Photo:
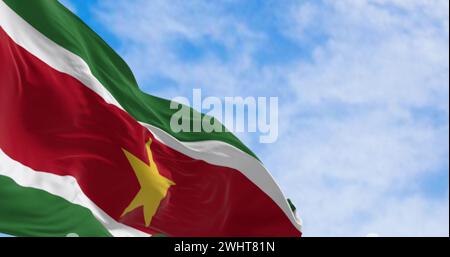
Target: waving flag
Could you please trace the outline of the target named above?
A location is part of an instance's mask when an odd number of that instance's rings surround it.
[[[141,92],[128,66],[105,42],[72,13],[55,0],[5,0],[0,2],[0,232],[16,235],[45,236],[57,235],[62,236],[73,233],[83,236],[145,236],[157,234],[172,236],[301,236],[301,227],[280,189],[255,155],[232,134],[227,132],[174,133],[170,128],[170,117],[176,111],[169,108],[170,102]]]

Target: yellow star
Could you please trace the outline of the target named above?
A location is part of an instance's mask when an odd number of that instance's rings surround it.
[[[146,228],[150,225],[151,221],[159,206],[161,201],[165,198],[168,190],[171,186],[175,185],[175,183],[161,175],[155,162],[154,162],[152,153],[150,147],[152,140],[150,139],[146,146],[148,156],[149,164],[144,162],[126,150],[122,149],[135,173],[140,186],[140,190],[122,214],[121,217],[141,206],[143,206],[144,217]]]

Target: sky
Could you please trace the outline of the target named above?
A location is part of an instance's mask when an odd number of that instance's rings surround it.
[[[287,196],[293,200],[304,223],[304,236],[365,236],[369,234],[384,236],[449,236],[449,0],[375,0],[305,1],[247,0],[200,1],[126,0],[107,1],[63,0],[64,4],[79,16],[111,45],[130,65],[143,91],[161,97],[192,96],[192,88],[200,88],[205,96],[274,96],[279,98],[279,138],[274,144],[260,144],[255,133],[238,133],[239,137],[259,156]]]

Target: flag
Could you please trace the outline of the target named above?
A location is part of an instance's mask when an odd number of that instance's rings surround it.
[[[55,0],[2,0],[0,7],[0,232],[22,236],[62,236],[66,235],[95,236],[148,236],[159,234],[170,236],[301,236],[301,226],[280,189],[258,158],[230,132],[173,132],[170,128],[170,119],[176,110],[170,109],[170,101],[143,93],[126,63],[95,33],[77,17]],[[190,122],[196,122],[194,116]]]

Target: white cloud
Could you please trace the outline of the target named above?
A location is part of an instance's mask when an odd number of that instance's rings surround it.
[[[141,81],[148,81],[154,76],[162,76],[175,82],[173,86],[146,87],[147,91],[160,96],[171,97],[178,95],[190,96],[192,88],[201,87],[207,94],[219,96],[234,95],[271,95],[280,97],[280,137],[277,143],[266,146],[256,145],[250,135],[243,135],[245,141],[250,143],[276,177],[284,190],[297,204],[305,224],[305,235],[349,235],[364,236],[369,233],[384,235],[448,235],[448,194],[432,197],[425,195],[419,183],[425,177],[448,172],[449,134],[449,23],[448,0],[429,0],[344,0],[340,1],[305,1],[273,9],[273,25],[278,31],[310,52],[289,63],[258,64],[256,56],[268,44],[271,34],[248,23],[245,18],[230,13],[219,3],[150,1],[103,1],[96,12],[103,23],[122,39],[123,47],[122,51]],[[176,54],[179,42],[187,42],[206,51],[200,59],[186,61]],[[212,42],[224,50],[225,59],[209,51],[204,42]]]
[[[375,222],[379,223],[387,211],[385,202],[394,202],[401,207],[408,200],[410,191],[416,192],[418,182],[424,174],[433,175],[448,155],[448,138],[439,137],[448,132],[448,127],[436,129],[424,125],[408,124],[401,126],[387,122],[391,118],[377,113],[342,120],[329,117],[316,117],[300,122],[277,143],[267,148],[263,155],[263,159],[272,171],[276,171],[276,176],[288,195],[297,201],[300,215],[304,218],[306,235],[364,235],[364,233],[377,232],[383,235],[390,235],[396,230],[404,230],[408,225],[399,215],[397,222],[391,227],[378,227],[378,231],[371,230],[363,231],[362,227],[375,227]],[[449,218],[435,217],[430,211],[428,219],[437,226]],[[441,201],[442,208],[448,207],[448,201]],[[421,235],[422,231],[417,230],[412,235]]]
[[[179,86],[170,88],[164,87],[145,88],[150,91],[158,90],[158,94],[169,98],[180,95],[191,94],[191,89],[197,87],[214,88],[214,94],[227,95],[232,95],[245,78],[245,71],[251,67],[250,56],[253,50],[253,41],[262,40],[262,36],[248,29],[245,24],[228,15],[220,6],[202,1],[137,1],[132,4],[126,1],[102,2],[97,16],[125,41],[122,51],[125,57],[141,81],[150,79],[154,76],[163,77],[176,81]],[[202,58],[195,62],[186,62],[180,59],[175,51],[181,42],[187,42],[200,49],[205,42],[215,44],[225,52],[228,57],[226,62],[216,55],[206,52]],[[241,74],[241,78],[236,77],[237,73]]]
[[[426,175],[433,175],[437,172],[448,172],[448,98],[449,90],[448,1],[398,1],[394,4],[383,1],[328,1],[325,7],[308,3],[295,6],[289,19],[299,22],[285,26],[287,34],[302,44],[308,35],[308,29],[312,26],[327,38],[315,50],[312,60],[302,61],[288,70],[290,86],[297,94],[297,102],[292,105],[286,118],[291,121],[284,130],[284,138],[274,148],[282,149],[280,154],[274,154],[273,148],[267,148],[262,160],[267,160],[271,170],[277,171],[281,182],[299,203],[305,222],[306,230],[311,235],[361,235],[373,232],[383,235],[448,235],[448,199],[437,201],[416,196],[421,191],[414,186]],[[437,121],[431,116],[434,112],[444,120]],[[408,207],[411,213],[405,218],[405,212]],[[311,25],[311,20],[320,22]]]
[[[387,1],[334,1],[329,4],[330,11],[317,13],[313,19],[323,21],[321,27],[327,38],[325,45],[315,48],[314,63],[301,64],[291,77],[293,85],[300,95],[302,103],[309,102],[321,103],[328,100],[339,101],[344,103],[381,104],[409,107],[422,107],[435,104],[436,98],[440,97],[439,102],[444,110],[448,112],[448,86],[442,86],[448,83],[448,56],[449,52],[448,43],[448,11],[446,18],[439,19],[443,8],[448,7],[448,1],[440,1],[442,5],[428,16],[428,12],[421,10],[422,6],[411,5],[412,1],[408,1],[408,8],[402,9],[402,5],[385,6],[374,3]],[[297,34],[290,28],[290,34],[299,35],[304,29],[301,23]],[[300,6],[298,15],[303,16],[302,7]],[[425,1],[429,3],[438,1]],[[308,4],[305,8],[310,9]]]
[[[412,196],[405,199],[385,199],[377,209],[372,212],[377,214],[373,217],[373,222],[361,226],[361,235],[369,231],[374,232],[382,236],[449,236],[449,208],[448,204],[449,200],[448,193],[446,198],[438,200],[432,200],[417,196]]]

